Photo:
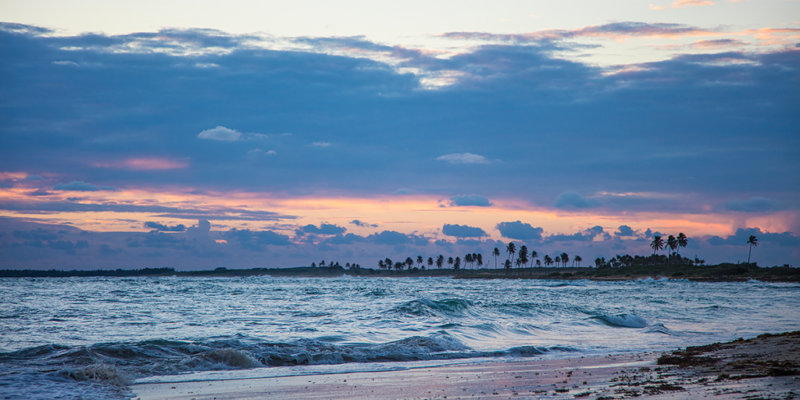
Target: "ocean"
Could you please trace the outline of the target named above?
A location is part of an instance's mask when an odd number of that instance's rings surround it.
[[[132,395],[126,386],[134,382],[172,382],[197,379],[224,379],[231,376],[263,377],[358,371],[378,371],[446,364],[659,351],[800,329],[800,285],[796,283],[732,282],[696,282],[662,279],[612,282],[511,279],[473,280],[442,278],[277,278],[265,276],[236,278],[189,278],[167,277],[116,278],[42,278],[0,279],[0,399],[121,399]]]

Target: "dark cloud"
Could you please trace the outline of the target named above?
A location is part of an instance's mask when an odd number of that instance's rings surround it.
[[[47,240],[48,241],[52,240],[56,240],[60,237],[57,234],[45,229],[39,228],[38,229],[26,231],[18,230],[14,230],[14,237],[22,239],[37,241]]]
[[[362,37],[293,39],[320,51],[332,48],[379,52],[395,59],[401,67],[418,68],[419,74],[399,73],[395,66],[359,57],[247,48],[250,37],[209,30],[173,30],[127,35],[50,36],[46,29],[3,24],[4,53],[1,101],[9,106],[2,128],[4,155],[0,165],[4,170],[54,171],[90,182],[114,182],[115,186],[187,185],[212,189],[300,192],[311,186],[369,193],[391,193],[399,187],[443,188],[456,193],[491,193],[496,197],[523,196],[538,205],[548,205],[567,187],[588,188],[600,181],[607,192],[707,193],[714,204],[767,192],[790,209],[798,208],[790,187],[800,184],[794,145],[798,86],[796,78],[797,49],[758,54],[732,52],[709,55],[688,55],[614,70],[557,58],[552,51],[567,49],[566,38],[701,34],[702,29],[683,25],[624,22],[564,31],[552,31],[531,36],[534,42],[485,45],[444,59],[423,51],[373,43]],[[258,137],[277,154],[257,161],[245,156],[254,147],[245,140],[199,140],[198,133],[219,127],[238,132],[263,132],[265,125],[274,132],[294,132],[291,136]],[[147,173],[93,166],[144,154],[189,161],[186,168]],[[628,211],[664,210],[663,204],[698,212],[704,199],[607,205]],[[420,80],[444,71],[455,72],[452,84],[434,91],[421,90]],[[521,184],[518,171],[549,171],[534,184]],[[451,163],[473,160],[476,151],[504,161],[477,165]],[[754,131],[762,132],[759,141],[747,149],[718,143],[746,143]],[[749,158],[762,160],[757,170],[728,160]],[[651,177],[666,169],[671,175],[658,181]],[[315,142],[337,143],[324,149],[308,145]],[[68,61],[78,66],[54,65],[51,61]],[[455,155],[447,162],[435,161],[443,155]],[[73,156],[89,161],[77,164]]]
[[[475,194],[470,195],[460,195],[452,197],[450,205],[453,206],[471,206],[488,207],[493,205],[488,198]]]
[[[615,237],[616,236],[636,236],[636,234],[633,229],[626,225],[623,225],[619,226],[618,231],[614,232]]]
[[[103,244],[99,246],[98,251],[101,256],[113,256],[124,252],[124,250],[120,248],[113,248],[107,244]]]
[[[368,240],[376,244],[389,245],[394,245],[392,246],[409,244],[417,246],[423,246],[429,244],[429,240],[422,236],[413,235],[408,235],[394,231],[382,231],[382,232],[367,236],[367,240]]]
[[[564,192],[559,196],[554,205],[558,208],[562,208],[566,209],[571,208],[590,208],[597,207],[601,204],[598,200],[594,199],[586,198],[576,192],[568,191],[569,192]]]
[[[478,237],[482,237],[487,236],[486,232],[482,229],[478,227],[471,227],[466,225],[450,224],[443,224],[442,232],[444,235],[462,238]]]
[[[13,183],[9,182],[0,181],[0,188],[11,188],[14,186]]]
[[[724,238],[717,236],[710,237],[707,241],[708,243],[715,246],[723,245],[748,246],[747,242],[749,239],[750,235],[755,235],[760,243],[776,244],[780,246],[800,246],[800,237],[796,236],[791,232],[773,233],[763,232],[758,228],[746,228],[748,229],[739,228],[734,234]]]
[[[26,176],[25,180],[36,181],[41,181],[43,180],[42,176],[38,175],[30,175]]]
[[[29,192],[25,195],[30,196],[35,196],[33,197],[42,196],[48,196],[53,195],[56,193],[49,192],[43,189],[38,189],[32,192]]]
[[[584,231],[569,235],[559,234],[550,235],[545,238],[545,242],[568,242],[572,241],[583,242],[592,242],[598,235],[605,239],[609,239],[612,237],[600,226],[595,226]]]
[[[144,223],[144,227],[160,231],[169,232],[182,232],[186,230],[186,228],[183,224],[179,224],[175,226],[169,226],[155,222],[148,221]]]
[[[749,212],[766,212],[783,210],[785,207],[777,201],[771,199],[760,197],[752,197],[745,200],[733,199],[724,203],[724,209],[728,211]]]
[[[376,224],[371,224],[358,220],[353,220],[349,223],[360,227],[378,227],[378,225]]]
[[[323,243],[335,245],[351,244],[363,242],[366,240],[364,237],[350,233],[343,235],[340,233],[332,237],[325,239]]]
[[[58,201],[25,203],[16,201],[0,201],[0,209],[4,210],[37,213],[75,212],[108,212],[131,213],[165,213],[156,216],[167,218],[196,219],[203,219],[270,221],[285,219],[293,219],[297,217],[284,215],[268,211],[258,211],[230,208],[216,208],[212,210],[206,210],[191,208],[182,208],[163,206],[156,206],[121,204],[100,204],[65,202]]]
[[[346,228],[341,227],[331,224],[321,223],[319,227],[309,224],[299,229],[303,233],[319,234],[328,235],[335,235],[344,233],[346,230]]]
[[[233,228],[226,232],[224,237],[235,240],[244,248],[255,251],[263,251],[267,245],[282,246],[289,246],[292,244],[287,235],[280,234],[270,230],[260,231],[252,231],[248,229],[240,229]]]
[[[534,227],[527,223],[523,223],[520,221],[515,221],[513,222],[502,222],[497,224],[496,229],[500,231],[502,237],[526,241],[541,241],[542,239],[543,228],[539,227]]]

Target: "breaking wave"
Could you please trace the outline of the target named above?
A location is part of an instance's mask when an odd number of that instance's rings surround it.
[[[642,328],[647,327],[648,324],[644,318],[630,314],[619,314],[617,315],[600,315],[591,317],[591,318],[599,321],[606,325],[614,327],[637,328]]]

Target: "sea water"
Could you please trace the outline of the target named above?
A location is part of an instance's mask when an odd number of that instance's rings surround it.
[[[251,376],[278,376],[349,371],[368,371],[504,359],[513,360],[534,357],[569,357],[629,352],[656,351],[800,329],[800,286],[796,283],[726,282],[709,283],[662,279],[614,282],[511,279],[473,280],[442,278],[275,278],[265,276],[234,278],[180,278],[176,277],[0,279],[0,392],[5,399],[98,398],[126,398],[130,382],[174,381],[200,375],[205,379],[234,371]]]

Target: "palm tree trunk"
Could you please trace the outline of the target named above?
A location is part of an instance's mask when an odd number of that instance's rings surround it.
[[[750,246],[748,254],[748,264],[750,263],[750,259],[752,248],[752,244],[750,244]]]

